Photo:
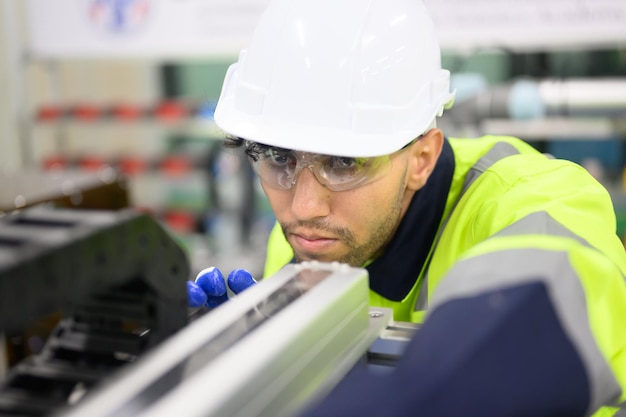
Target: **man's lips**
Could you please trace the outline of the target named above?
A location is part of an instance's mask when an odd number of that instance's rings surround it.
[[[327,249],[338,241],[336,238],[312,234],[296,233],[292,233],[292,244],[299,250],[305,252],[314,253],[318,253],[323,251]]]

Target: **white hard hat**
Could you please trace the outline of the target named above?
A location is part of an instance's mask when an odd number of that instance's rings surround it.
[[[432,22],[423,4],[418,0],[274,0],[263,14],[248,48],[240,53],[239,59],[227,72],[214,116],[216,124],[226,133],[272,146],[333,155],[361,157],[384,155],[398,150],[425,131],[436,116],[452,103],[454,94],[449,91],[450,72],[441,68],[440,51]]]

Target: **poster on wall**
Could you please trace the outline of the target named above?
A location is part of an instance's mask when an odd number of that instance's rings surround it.
[[[169,58],[226,55],[235,55],[245,45],[269,0],[27,0],[26,15],[30,54],[39,57],[112,57]]]
[[[41,58],[86,57],[131,57],[164,59],[168,58],[234,56],[247,44],[257,21],[270,0],[26,0],[26,17],[29,54]],[[444,50],[461,52],[489,48],[515,50],[538,51],[559,48],[610,48],[626,46],[626,0],[423,0],[432,15]]]
[[[440,41],[443,48],[457,51],[496,48],[517,51],[541,51],[559,49],[613,48],[626,46],[626,1],[622,0],[423,0],[437,25]]]

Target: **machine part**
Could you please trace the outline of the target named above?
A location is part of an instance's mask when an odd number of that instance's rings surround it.
[[[117,378],[88,396],[80,403],[57,416],[123,417],[127,416],[150,417],[175,415],[183,410],[186,417],[203,416],[269,416],[274,417],[289,416],[329,392],[366,352],[368,348],[393,318],[390,310],[380,309],[378,317],[370,317],[368,303],[368,276],[366,270],[345,265],[310,262],[299,264],[289,264],[273,276],[252,286],[226,303],[195,320],[177,334],[124,370]]]
[[[507,84],[477,90],[477,83],[474,77],[458,77],[453,78],[459,91],[467,91],[464,100],[459,100],[447,115],[455,124],[476,123],[486,119],[536,120],[545,117],[563,116],[568,117],[592,116],[615,117],[623,117],[626,113],[626,78],[572,79],[565,80],[553,79],[535,80],[523,79]],[[468,97],[470,90],[472,95]]]
[[[367,360],[366,362],[368,367],[385,367],[388,369],[393,369],[404,352],[409,342],[420,326],[414,323],[391,321],[379,335],[379,336],[370,346],[367,352]],[[372,313],[384,314],[377,309]]]
[[[26,169],[18,172],[8,172],[0,170],[0,215],[4,215],[15,210],[29,208],[47,203],[59,207],[81,209],[117,210],[129,207],[129,200],[127,179],[118,175],[116,171],[110,166],[104,166],[96,172],[74,172],[70,170],[53,169],[46,171]]]
[[[189,266],[185,253],[153,218],[130,210],[111,212],[36,207],[0,218],[0,329],[9,335],[18,334],[46,315],[58,314],[60,319],[40,352],[12,366],[0,388],[0,416],[37,416],[46,415],[79,399],[94,386],[169,337],[188,323],[186,282],[189,277]]]
[[[546,115],[568,116],[572,117],[581,116],[625,117],[626,113],[626,78],[603,78],[593,79],[575,78],[566,80],[552,79],[543,80],[539,82],[539,90],[546,107]]]

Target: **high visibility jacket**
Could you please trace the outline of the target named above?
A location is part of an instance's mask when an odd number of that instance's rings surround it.
[[[395,320],[418,322],[434,320],[435,312],[462,299],[472,299],[484,294],[504,296],[509,288],[529,288],[537,282],[545,290],[548,310],[552,311],[565,344],[572,348],[584,371],[589,390],[587,409],[588,414],[605,404],[618,405],[626,403],[626,255],[623,243],[617,236],[615,214],[609,193],[581,167],[571,162],[552,158],[539,152],[524,142],[510,137],[485,136],[477,139],[447,139],[454,155],[454,169],[443,211],[438,221],[438,230],[434,238],[420,244],[431,249],[409,292],[400,300],[389,300],[371,289],[369,305],[393,308]],[[269,238],[265,276],[270,276],[292,259],[293,254],[279,228],[275,227]],[[613,415],[610,409],[602,408],[595,415]]]

